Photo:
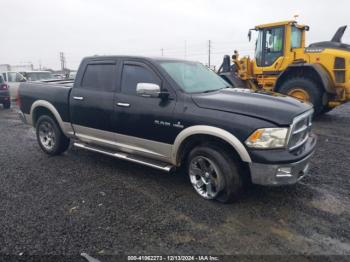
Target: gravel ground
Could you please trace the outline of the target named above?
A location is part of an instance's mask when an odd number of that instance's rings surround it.
[[[350,104],[340,107],[314,122],[314,130],[319,136],[317,151],[312,159],[311,175],[295,186],[279,188],[254,187],[248,190],[240,202],[228,205],[203,200],[195,194],[186,176],[180,173],[169,174],[97,154],[73,148],[61,156],[49,157],[41,151],[35,139],[34,130],[19,121],[15,109],[9,110],[0,109],[0,254],[57,255],[75,255],[85,252],[93,255],[118,254],[277,254],[350,255],[350,160]]]

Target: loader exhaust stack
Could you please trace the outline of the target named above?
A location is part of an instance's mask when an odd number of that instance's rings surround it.
[[[345,26],[341,26],[336,32],[332,39],[331,38],[331,42],[336,42],[341,43],[341,41],[347,27],[346,24]]]

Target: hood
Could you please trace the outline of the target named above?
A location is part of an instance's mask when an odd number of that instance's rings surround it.
[[[311,44],[310,45],[306,50],[307,51],[318,49],[322,50],[323,49],[327,48],[348,51],[350,52],[350,45],[343,43],[342,42],[342,38],[344,34],[347,27],[348,26],[341,26],[336,32],[331,41],[327,41],[319,42]]]
[[[318,50],[322,51],[327,48],[328,49],[334,49],[338,50],[349,51],[350,53],[350,45],[348,44],[335,42],[327,41],[323,41],[325,42],[320,42],[311,44],[306,48],[306,52],[314,52],[315,49],[320,49]]]
[[[255,117],[269,121],[279,125],[290,125],[294,117],[312,108],[310,104],[298,100],[291,97],[272,92],[258,91],[253,91],[248,89],[236,88],[227,88],[216,92],[196,94],[192,94],[192,99],[196,105],[202,108],[217,110]]]

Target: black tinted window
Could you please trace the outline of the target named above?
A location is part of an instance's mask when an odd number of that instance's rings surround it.
[[[0,84],[3,84],[4,82],[3,78],[0,74]]]
[[[138,83],[152,83],[160,85],[160,81],[157,77],[153,71],[144,67],[136,65],[124,65],[123,69],[122,80],[122,92],[126,94],[135,94],[136,96],[136,87]]]
[[[82,86],[83,88],[99,90],[109,91],[113,91],[114,89],[114,80],[116,76],[115,73],[115,65],[111,64],[92,64],[87,66],[82,82]]]

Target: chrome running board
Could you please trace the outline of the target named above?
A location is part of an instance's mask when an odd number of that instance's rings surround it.
[[[162,162],[153,160],[150,160],[143,157],[140,157],[132,155],[122,152],[117,152],[107,151],[107,150],[95,147],[81,143],[74,142],[73,144],[75,147],[95,152],[100,153],[114,157],[120,159],[140,164],[154,168],[159,169],[166,172],[170,172],[175,168],[174,166],[167,163]]]

